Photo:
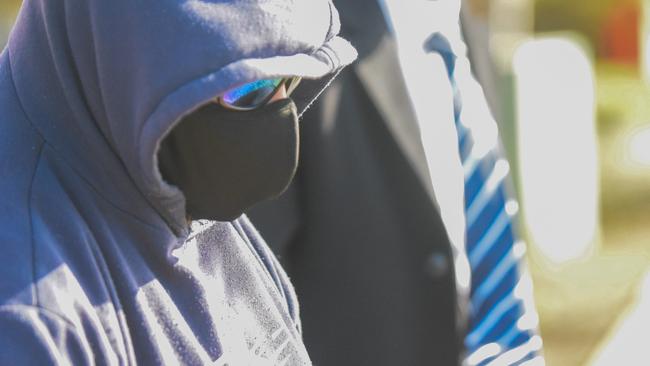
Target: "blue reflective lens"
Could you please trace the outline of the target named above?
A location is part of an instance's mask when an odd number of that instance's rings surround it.
[[[268,79],[255,81],[230,90],[223,95],[222,99],[226,104],[237,107],[253,107],[258,105],[271,96],[284,79],[280,78],[276,79]]]

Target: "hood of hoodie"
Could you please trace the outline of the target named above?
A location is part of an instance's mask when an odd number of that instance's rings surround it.
[[[152,225],[161,225],[152,215],[159,217],[179,235],[188,235],[184,198],[180,191],[162,181],[157,164],[157,150],[162,139],[181,118],[230,88],[258,79],[286,76],[301,76],[306,79],[293,96],[301,114],[340,69],[354,60],[356,53],[349,43],[337,36],[339,29],[338,14],[329,0],[211,0],[84,0],[25,0],[5,51],[16,93],[26,116],[48,145],[55,150],[98,192],[124,211]]]

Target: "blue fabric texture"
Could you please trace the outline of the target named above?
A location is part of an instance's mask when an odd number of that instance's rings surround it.
[[[338,15],[329,0],[243,0],[239,1],[159,0],[25,0],[7,47],[0,56],[0,245],[5,263],[0,271],[0,364],[83,364],[302,365],[311,363],[301,340],[297,303],[289,280],[245,216],[233,222],[186,222],[183,193],[161,180],[155,156],[161,139],[184,116],[230,88],[267,77],[302,76],[306,80],[293,97],[302,112],[337,72],[355,59],[355,50],[338,35]]]

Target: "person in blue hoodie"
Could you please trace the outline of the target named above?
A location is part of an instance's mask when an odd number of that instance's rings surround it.
[[[249,205],[282,192],[294,174],[299,140],[297,118],[335,74],[355,58],[355,50],[339,36],[338,15],[329,0],[233,0],[229,1],[159,0],[25,0],[0,62],[0,245],[4,264],[0,268],[0,365],[98,364],[103,365],[165,364],[170,365],[305,365],[311,362],[302,342],[298,308],[293,289],[278,262],[246,217],[238,217]],[[272,101],[234,99],[232,92],[268,79],[274,83]],[[281,89],[292,86],[295,76],[304,80],[288,100]]]

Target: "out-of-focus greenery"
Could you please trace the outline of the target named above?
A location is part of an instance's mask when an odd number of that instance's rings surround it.
[[[621,64],[604,56],[603,42],[607,35],[603,33],[608,20],[618,9],[637,8],[642,16],[640,0],[535,0],[535,27],[536,32],[576,31],[586,38],[595,54],[597,123],[601,178],[601,213],[602,229],[601,248],[591,257],[578,262],[554,267],[533,260],[536,297],[545,344],[548,365],[561,366],[586,365],[597,356],[602,346],[607,348],[609,336],[618,332],[617,323],[625,318],[626,312],[636,306],[639,284],[650,268],[650,233],[646,227],[650,216],[650,189],[647,184],[650,177],[650,168],[634,164],[626,159],[629,138],[636,130],[650,127],[650,106],[646,102],[650,96],[650,85],[640,78],[639,67],[633,64]],[[630,42],[630,39],[621,39],[616,42]]]
[[[0,50],[1,50],[5,42],[10,29],[16,15],[18,11],[21,1],[17,0],[0,0]]]
[[[550,265],[541,261],[539,254],[531,263],[535,282],[535,292],[545,346],[547,364],[555,366],[587,365],[608,342],[608,337],[617,331],[616,325],[636,304],[639,284],[650,268],[650,249],[647,223],[650,219],[650,188],[647,183],[650,179],[650,168],[639,167],[625,159],[627,140],[633,131],[649,126],[650,106],[643,101],[650,99],[650,86],[640,79],[635,66],[613,64],[602,61],[596,65],[596,98],[598,114],[598,133],[601,193],[602,239],[600,250],[587,259],[560,265]]]
[[[563,0],[535,0],[535,30],[539,32],[562,30],[573,30],[581,33],[595,45],[601,32],[601,26],[605,17],[611,12],[614,7],[630,6],[640,6],[640,0],[575,0],[571,1]]]
[[[12,17],[12,19],[14,15],[17,11],[21,3],[21,1],[13,0],[4,0],[0,2],[0,17],[4,18],[8,17]]]

